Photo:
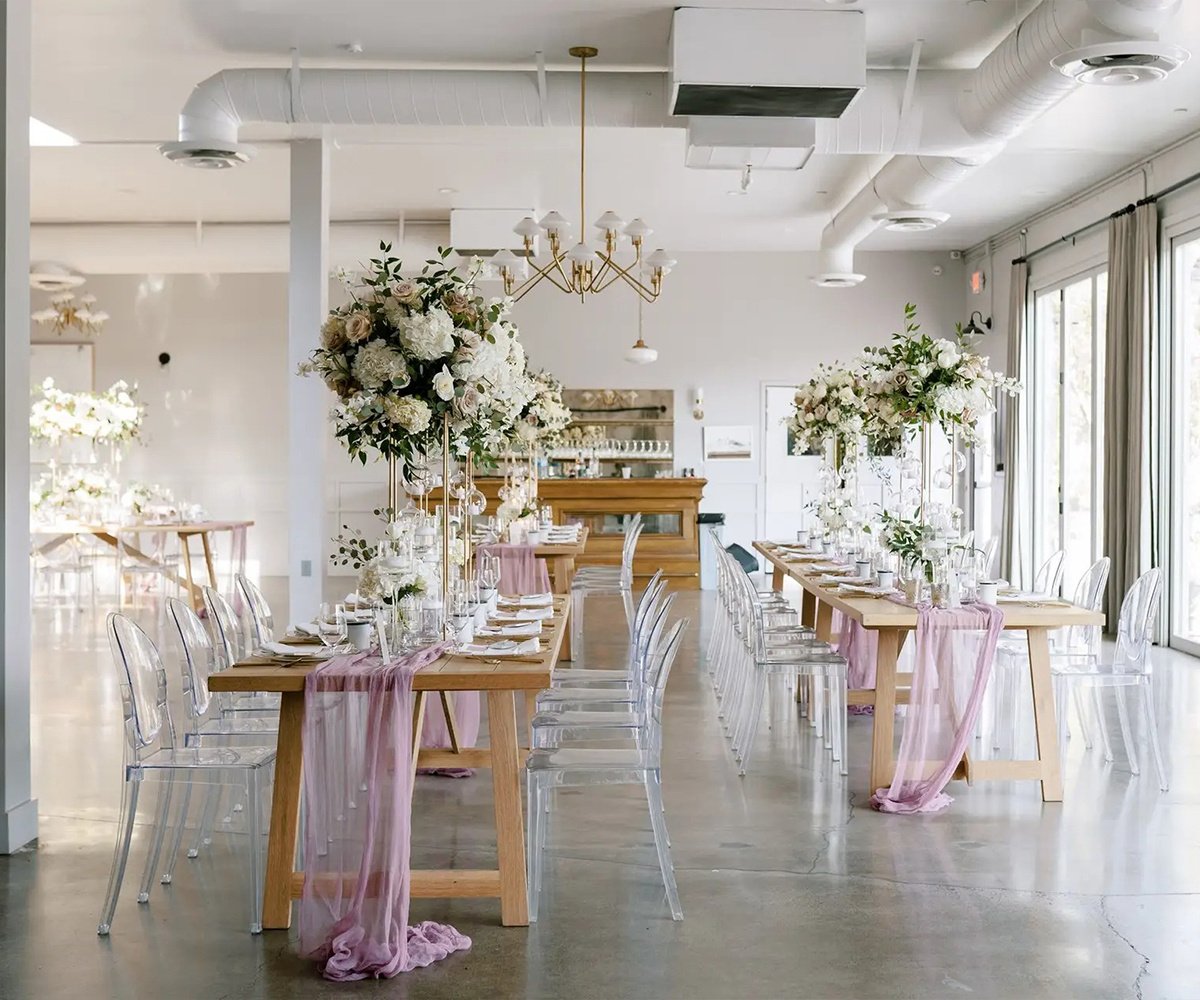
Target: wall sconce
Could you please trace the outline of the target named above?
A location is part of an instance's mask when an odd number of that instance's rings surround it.
[[[704,393],[703,388],[698,387],[695,391],[693,404],[692,415],[694,419],[698,421],[703,420],[704,416]]]
[[[992,318],[983,318],[980,311],[976,310],[971,313],[968,323],[960,332],[960,337],[968,347],[975,347],[992,327]],[[977,316],[980,323],[975,322]]]

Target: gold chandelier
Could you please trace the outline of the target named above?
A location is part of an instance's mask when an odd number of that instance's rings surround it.
[[[76,328],[82,333],[89,335],[96,334],[110,317],[108,313],[94,308],[97,300],[95,296],[88,293],[77,299],[72,292],[66,291],[53,296],[48,307],[32,313],[30,319],[41,325],[52,324],[53,331],[60,335],[72,327]]]
[[[506,249],[495,254],[491,262],[499,271],[507,294],[519,300],[545,278],[565,293],[579,296],[583,302],[589,294],[600,293],[622,280],[647,302],[654,302],[661,292],[663,280],[677,262],[660,248],[643,259],[644,241],[653,231],[642,219],[636,218],[627,224],[613,212],[607,211],[594,223],[603,235],[603,247],[590,246],[583,240],[566,249],[570,225],[558,211],[551,211],[539,221],[527,216],[514,227],[514,232],[523,238],[524,258]],[[585,223],[586,61],[599,53],[595,47],[577,46],[569,49],[569,55],[580,60],[580,129],[579,224],[582,232]],[[550,260],[542,266],[535,258],[534,239],[544,232],[549,242]],[[634,259],[624,266],[615,259],[619,242],[627,237],[632,245]]]

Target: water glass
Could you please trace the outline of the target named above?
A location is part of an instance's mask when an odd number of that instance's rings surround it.
[[[341,604],[332,605],[328,603],[321,603],[317,624],[318,636],[325,647],[331,648],[345,642],[348,634],[348,627],[345,606]]]

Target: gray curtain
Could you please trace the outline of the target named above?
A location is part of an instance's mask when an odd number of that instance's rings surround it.
[[[1020,507],[1020,467],[1021,457],[1020,438],[1023,397],[1004,399],[1004,500],[1000,552],[1002,577],[1018,583],[1023,577],[1026,528]],[[1024,358],[1027,332],[1026,327],[1029,268],[1025,257],[1013,260],[1010,288],[1007,346],[1007,372],[1011,377],[1024,378]]]
[[[1151,336],[1156,320],[1158,281],[1159,216],[1156,201],[1150,199],[1112,216],[1109,228],[1109,268],[1105,362],[1103,514],[1104,548],[1112,563],[1106,599],[1107,630],[1115,632],[1122,598],[1144,568],[1146,548],[1151,534],[1147,520],[1151,513],[1148,384]]]

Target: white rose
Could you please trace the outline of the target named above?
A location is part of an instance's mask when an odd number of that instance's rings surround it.
[[[827,388],[824,383],[818,382],[812,388],[812,392],[813,398],[818,400],[824,398],[827,392]]]
[[[454,398],[455,394],[455,388],[453,375],[447,367],[443,365],[442,369],[433,377],[432,384],[433,389],[439,398],[444,401],[448,401]]]

